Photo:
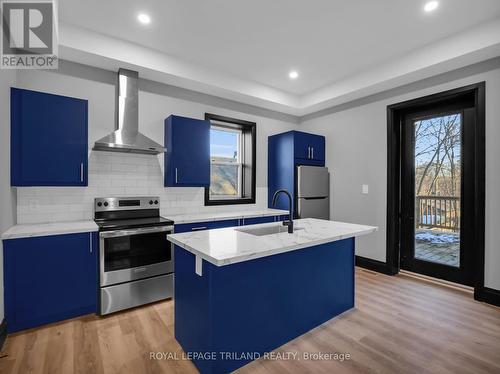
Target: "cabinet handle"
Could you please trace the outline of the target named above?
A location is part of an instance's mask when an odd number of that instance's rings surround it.
[[[311,157],[311,147],[308,147],[308,159],[312,158]]]
[[[204,230],[208,228],[209,227],[203,226],[199,227],[194,227],[190,229],[193,231]]]
[[[178,183],[178,170],[179,169],[175,168],[175,183]]]
[[[312,157],[310,158],[314,159],[314,147],[312,147],[311,149],[312,153],[311,151]]]
[[[84,180],[84,166],[83,161],[80,165],[80,181],[83,182]]]
[[[93,253],[93,245],[92,241],[93,243],[92,233],[89,233],[89,240],[90,238],[89,245],[90,253]]]

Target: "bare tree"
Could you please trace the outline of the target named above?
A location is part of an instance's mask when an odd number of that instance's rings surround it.
[[[414,125],[415,137],[416,185],[416,196],[422,196],[430,195],[458,197],[460,193],[460,171],[461,117],[460,112],[449,115],[443,115],[438,117],[416,121]],[[447,219],[458,220],[459,216],[459,206],[458,199],[449,199],[447,200],[439,200],[439,206],[435,200],[434,206],[426,205],[425,209],[436,215],[433,220],[440,221],[442,208],[444,206],[445,211],[452,213]]]

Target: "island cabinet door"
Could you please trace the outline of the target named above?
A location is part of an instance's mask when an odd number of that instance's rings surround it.
[[[258,353],[262,355],[277,348],[354,306],[354,238],[350,238],[319,245],[221,266],[216,266],[202,259],[201,274],[196,272],[196,256],[179,247],[175,247],[175,337],[186,353],[204,353],[217,352],[215,360],[192,359],[200,373],[229,373],[250,362],[254,357],[242,353]],[[228,358],[221,358],[220,352],[232,353]],[[214,243],[218,242],[214,232]]]
[[[90,313],[96,313],[97,297],[97,233],[80,233],[76,234],[61,235],[5,240],[4,245],[5,313],[9,332],[13,332]]]
[[[164,186],[169,187],[210,187],[210,122],[208,121],[177,116],[172,115],[165,120],[165,143],[167,150],[165,154],[165,175]]]
[[[87,115],[88,105],[86,100],[15,88],[11,88],[11,185],[16,186],[87,186],[88,142],[87,136],[88,130]]]

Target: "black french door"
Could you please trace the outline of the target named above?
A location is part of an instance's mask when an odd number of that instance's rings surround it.
[[[407,112],[401,117],[401,233],[400,268],[410,271],[470,286],[474,284],[475,255],[474,242],[475,224],[474,220],[475,156],[476,112],[473,98],[467,96],[440,102],[427,104]]]

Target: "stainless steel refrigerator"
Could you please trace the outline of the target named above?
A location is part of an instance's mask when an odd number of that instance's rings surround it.
[[[296,200],[298,218],[316,218],[330,220],[330,205],[329,201],[330,181],[330,175],[327,167],[305,166],[297,166],[297,202]]]

